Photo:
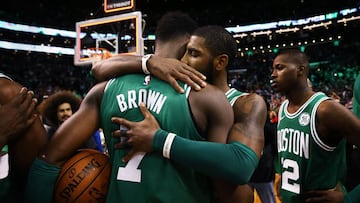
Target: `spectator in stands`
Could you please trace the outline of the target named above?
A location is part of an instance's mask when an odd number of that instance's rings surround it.
[[[41,103],[39,107],[39,111],[41,112],[44,124],[48,127],[46,127],[48,138],[51,139],[53,135],[60,125],[73,115],[73,113],[77,111],[81,103],[81,99],[75,95],[70,91],[63,90],[55,93],[51,95],[45,100]],[[90,139],[84,144],[83,148],[97,149],[102,152],[104,151],[102,146],[100,137],[100,133],[97,131],[91,139]]]

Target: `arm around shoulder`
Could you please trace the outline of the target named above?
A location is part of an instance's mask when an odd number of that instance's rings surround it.
[[[103,81],[123,75],[131,73],[142,73],[141,65],[142,63],[142,58],[141,56],[129,55],[117,55],[105,60],[95,61],[92,66],[91,71],[96,80],[100,82]]]
[[[205,141],[196,141],[183,138],[179,136],[173,137],[171,141],[168,141],[168,132],[162,130],[158,130],[155,135],[154,140],[154,150],[155,150],[166,155],[172,160],[193,168],[214,178],[218,178],[236,184],[246,184],[250,179],[253,172],[258,164],[258,160],[255,153],[245,145],[235,142],[228,144],[224,144]]]
[[[226,144],[229,131],[233,123],[233,114],[232,109],[227,99],[222,91],[210,91],[206,89],[212,86],[207,86],[201,95],[199,91],[194,93],[198,98],[193,99],[190,103],[191,107],[196,108],[191,104],[202,104],[199,108],[206,112],[207,119],[207,123],[200,124],[203,130],[207,129],[207,141],[198,141],[186,139],[179,136],[174,136],[162,130],[157,131],[154,138],[153,146],[156,151],[163,153],[163,156],[193,168],[214,178],[218,178],[232,183],[243,184],[248,182],[252,173],[256,166],[258,161],[255,153],[245,145],[237,142],[233,142]],[[214,97],[217,99],[210,99]]]

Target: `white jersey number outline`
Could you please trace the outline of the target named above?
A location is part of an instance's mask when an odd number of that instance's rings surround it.
[[[288,191],[298,194],[300,193],[300,185],[295,181],[298,181],[299,177],[299,167],[297,162],[293,160],[287,159],[286,159],[282,162],[283,168],[285,168],[287,170],[282,173],[282,178],[281,176],[282,181],[281,188]]]

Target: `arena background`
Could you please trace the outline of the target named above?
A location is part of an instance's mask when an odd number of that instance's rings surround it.
[[[324,91],[330,94],[334,92],[341,96],[341,103],[346,104],[351,100],[353,80],[359,72],[360,48],[360,38],[359,19],[340,23],[335,18],[329,26],[324,25],[313,29],[301,29],[297,31],[280,33],[273,30],[268,34],[253,36],[249,31],[246,37],[237,37],[239,49],[239,53],[236,61],[230,69],[229,84],[244,91],[256,92],[270,99],[274,95],[269,84],[271,61],[278,48],[292,46],[301,48],[310,56],[312,64],[311,77],[314,89]],[[236,1],[222,1],[160,0],[135,1],[135,10],[141,11],[146,24],[143,35],[150,35],[155,33],[156,21],[168,10],[181,10],[190,14],[200,25],[215,24],[230,27],[266,23],[284,20],[300,19],[339,11],[343,9],[356,8],[357,10],[347,16],[359,16],[360,2],[353,0],[296,0],[292,1],[282,0]],[[1,70],[29,88],[34,90],[40,101],[45,96],[62,89],[72,90],[81,97],[85,96],[88,90],[95,82],[89,73],[90,67],[75,67],[73,61],[73,56],[59,53],[47,53],[4,48],[0,48]],[[75,22],[119,14],[119,12],[105,13],[103,7],[103,1],[99,0],[86,1],[34,0],[30,1],[18,0],[16,1],[8,1],[0,6],[0,20],[6,22],[27,25],[75,31]],[[11,42],[74,48],[75,38],[56,36],[48,36],[41,33],[31,33],[0,28],[0,43]],[[153,41],[149,40],[144,42],[147,48],[153,47]]]
[[[338,100],[344,105],[351,110],[352,104],[353,83],[360,70],[360,0],[279,0],[233,1],[226,0],[218,1],[172,0],[136,0],[134,11],[141,11],[146,24],[143,36],[154,35],[157,20],[167,11],[174,10],[180,10],[188,13],[201,25],[215,24],[228,27],[244,26],[291,20],[307,19],[314,16],[325,15],[328,20],[319,22],[307,22],[307,28],[303,25],[284,28],[268,29],[233,33],[238,43],[238,54],[235,62],[229,69],[229,85],[246,92],[255,92],[265,97],[272,107],[280,103],[280,96],[274,93],[270,85],[270,75],[272,60],[277,51],[283,47],[296,47],[307,53],[311,60],[310,78],[314,90],[321,91]],[[42,99],[60,90],[71,90],[80,97],[84,97],[88,91],[96,82],[90,73],[90,66],[74,66],[74,55],[59,52],[31,51],[32,46],[49,47],[62,47],[66,49],[73,49],[75,44],[75,38],[58,35],[47,35],[41,30],[37,32],[30,32],[29,26],[74,31],[76,22],[105,17],[122,13],[122,12],[104,13],[103,0],[79,0],[71,1],[49,0],[8,0],[0,5],[0,70],[25,86],[33,90],[40,103]],[[358,183],[359,177],[350,172],[347,189]],[[144,41],[147,52],[150,53],[154,44],[154,39]],[[32,45],[24,49],[14,48],[14,44]],[[20,30],[7,29],[19,24]]]

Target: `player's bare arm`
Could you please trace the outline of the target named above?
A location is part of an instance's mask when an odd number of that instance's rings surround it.
[[[54,135],[46,149],[41,158],[45,160],[49,163],[54,165],[61,166],[75,151],[81,147],[84,142],[90,138],[97,129],[99,129],[100,123],[99,109],[101,99],[106,83],[104,82],[96,85],[91,89],[82,102],[79,109],[68,119],[61,125]]]
[[[181,89],[176,80],[178,79],[189,85],[196,90],[200,90],[201,88],[206,86],[206,77],[195,69],[180,61],[176,59],[172,58],[164,58],[159,56],[153,55],[148,61],[149,69],[150,73],[167,82],[173,86],[179,93]]]
[[[249,95],[243,96],[237,99],[236,103],[234,105],[234,115],[235,122],[230,133],[228,142],[237,141],[249,147],[256,153],[258,158],[260,158],[264,143],[264,127],[266,119],[267,110],[266,105],[262,97],[256,94],[251,94]]]
[[[15,176],[19,179],[19,181],[25,182],[27,174],[32,162],[47,142],[47,137],[46,132],[39,117],[35,116],[33,119],[35,100],[32,99],[33,93],[25,91],[25,96],[28,102],[24,104],[30,109],[24,110],[22,115],[19,114],[20,117],[25,116],[21,119],[25,119],[29,123],[24,123],[20,124],[24,130],[16,129],[21,131],[21,135],[17,136],[16,135],[16,139],[10,139],[8,143],[9,149],[9,154],[12,158],[10,159],[11,173],[16,174]],[[0,79],[0,84],[1,88],[0,95],[0,104],[4,104],[9,102],[15,97],[17,97],[22,87],[21,85],[15,82],[8,80],[4,80]],[[13,127],[13,130],[15,130],[18,120],[12,123],[9,127]],[[18,106],[17,110],[21,111],[22,106]],[[29,124],[29,126],[25,125]]]
[[[131,55],[115,55],[105,60],[95,61],[93,62],[92,66],[91,71],[96,80],[100,82],[105,81],[118,76],[131,73],[142,73],[141,65],[141,56]]]
[[[351,143],[357,146],[360,146],[360,120],[348,109],[339,103],[332,100],[328,100],[321,103],[317,111],[317,117],[316,121],[318,134],[325,143],[331,146],[336,146],[342,138],[346,139]]]
[[[196,90],[200,90],[201,88],[206,86],[205,77],[199,72],[187,65],[183,63],[176,59],[166,58],[160,57],[153,54],[148,60],[146,64],[150,73],[172,85],[177,92],[183,93],[183,89],[179,85],[176,80],[180,80],[189,85]],[[92,73],[98,81],[102,81],[106,80],[122,75],[130,73],[143,73],[142,68],[142,56],[124,55],[118,55],[108,59],[99,61],[93,63],[92,69]]]
[[[343,138],[347,139],[351,143],[355,145],[359,146],[359,142],[360,138],[359,134],[360,124],[360,120],[349,110],[339,103],[332,100],[327,100],[320,104],[316,114],[316,129],[321,140],[328,145],[336,147]],[[307,198],[304,202],[356,202],[360,199],[359,194],[360,188],[360,184],[351,191],[349,191],[345,194],[340,190],[336,186],[336,191],[333,191],[333,189],[327,190],[322,190],[310,191],[305,194]]]
[[[264,127],[266,119],[266,114],[267,112],[266,105],[262,97],[256,94],[250,94],[238,98],[233,107],[235,118],[235,122],[230,132],[229,137],[227,142],[230,143],[235,142],[240,143],[246,146],[253,151],[256,155],[258,161],[260,158],[264,143]],[[243,192],[248,190],[248,194],[252,194],[251,190],[247,185],[230,184],[221,180],[216,180],[216,184],[214,185],[221,202],[253,202],[253,199],[249,198],[250,197]],[[250,165],[248,165],[249,170],[251,171],[255,170],[255,166],[251,169]],[[249,172],[250,176],[251,176],[252,172]],[[249,171],[245,171],[245,173]]]
[[[34,114],[36,99],[33,99],[33,92],[28,90],[23,87],[18,94],[7,103],[0,106],[0,115],[2,115],[0,122],[0,148],[2,148],[5,144],[14,139],[30,126],[34,122],[37,117],[37,114]]]

